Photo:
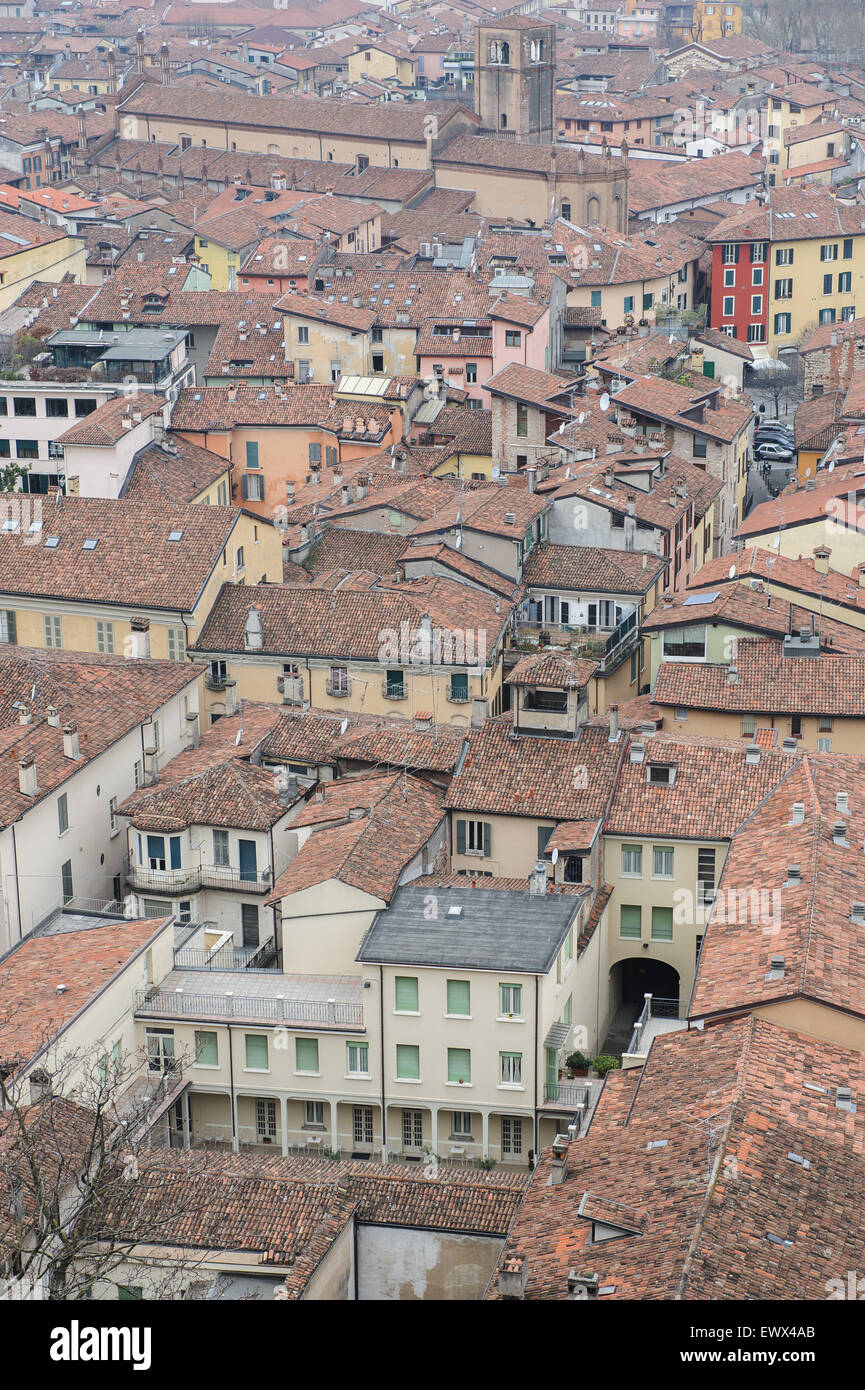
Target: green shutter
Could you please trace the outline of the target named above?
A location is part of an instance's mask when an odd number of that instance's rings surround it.
[[[457,820],[456,825],[457,853],[461,854],[465,854],[466,850],[466,822],[463,820]]]
[[[631,905],[621,904],[620,909],[620,937],[628,939],[639,939],[641,935],[641,909],[639,905]]]
[[[214,1066],[218,1065],[218,1048],[217,1033],[209,1031],[195,1031],[195,1047],[196,1061],[201,1064]]]
[[[246,466],[249,468],[258,468],[259,464],[258,449],[258,443],[255,441],[246,441]]]
[[[538,857],[541,858],[544,854],[549,840],[553,832],[553,827],[547,827],[539,826],[537,830],[538,848]]]
[[[447,980],[447,1014],[466,1016],[470,1014],[470,981]]]
[[[458,1082],[469,1083],[471,1079],[471,1050],[458,1048],[448,1048],[448,1081],[454,1083]]]
[[[416,977],[395,977],[395,1010],[403,1012],[418,1012],[418,981]]]
[[[651,935],[653,940],[673,941],[673,909],[668,907],[652,907]]]
[[[397,1075],[398,1079],[420,1080],[419,1060],[419,1047],[415,1045],[398,1044],[396,1048]]]
[[[314,1038],[298,1038],[296,1040],[296,1071],[301,1072],[319,1072],[319,1057],[318,1040]]]
[[[491,827],[489,823],[483,823],[483,834],[484,856],[487,857],[491,857]]]
[[[268,1066],[268,1040],[266,1035],[245,1035],[245,1064],[247,1068],[267,1070]]]

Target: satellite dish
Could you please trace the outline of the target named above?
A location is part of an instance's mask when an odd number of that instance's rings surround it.
[[[348,727],[349,722],[347,718],[345,718],[341,721],[340,730],[340,734],[344,735]]]
[[[500,469],[498,465],[493,465],[491,469],[491,477],[496,480],[500,475]]]
[[[242,742],[243,734],[242,728],[239,728],[236,737],[235,742],[235,746],[240,746]]]
[[[728,572],[728,576],[731,580],[736,577],[736,568],[735,564],[732,564]]]
[[[585,412],[580,412],[578,419],[578,423],[580,424],[584,423],[585,419]]]
[[[669,343],[672,344],[675,340],[675,335],[671,334],[669,337]]]
[[[571,475],[571,470],[569,465],[566,469],[566,473],[565,475],[566,479],[570,479]]]
[[[775,549],[778,549],[780,546],[780,542],[781,538],[779,533],[773,539],[772,544]]]
[[[551,861],[554,866],[557,864],[559,856],[558,848],[553,848],[551,855]]]
[[[462,535],[460,534],[455,537],[455,548],[460,550],[462,543]]]
[[[604,392],[600,399],[599,403],[601,411],[605,412],[609,409],[610,401],[610,397],[608,393]]]
[[[810,477],[811,475],[811,468],[809,465],[807,468],[806,466],[805,474],[806,478]]]
[[[829,463],[828,470],[831,473],[834,469],[835,465],[835,461],[833,460]],[[806,471],[810,474],[810,468]]]

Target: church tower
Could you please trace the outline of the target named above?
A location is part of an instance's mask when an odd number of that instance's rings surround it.
[[[476,26],[474,67],[475,111],[482,119],[483,130],[521,141],[549,144],[555,140],[554,104],[555,100],[555,25],[523,16],[516,16],[499,22],[485,21]]]

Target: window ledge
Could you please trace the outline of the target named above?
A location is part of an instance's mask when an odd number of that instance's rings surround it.
[[[473,1015],[467,1014],[445,1013],[442,1017],[450,1019],[458,1019],[470,1021],[473,1019]]]
[[[254,1068],[244,1067],[243,1070],[246,1073],[252,1073],[266,1075],[270,1074],[270,1068]]]
[[[524,1092],[526,1088],[522,1084],[512,1083],[499,1083],[496,1088],[500,1090]]]
[[[358,1080],[360,1079],[367,1080],[371,1079],[371,1074],[367,1072],[365,1073],[348,1073],[344,1074],[344,1079],[349,1080]]]
[[[473,1088],[474,1083],[469,1082],[451,1081],[446,1081],[444,1084],[449,1087],[464,1089],[468,1089]]]
[[[419,1017],[421,1016],[420,1011],[392,1010],[394,1016],[404,1016]]]
[[[642,873],[630,872],[621,871],[620,877],[624,879],[635,880],[642,880]]]
[[[293,1074],[300,1077],[320,1077],[322,1073],[319,1071],[301,1071],[295,1070]]]
[[[405,1084],[414,1084],[421,1085],[423,1081],[419,1078],[406,1078],[394,1077],[394,1083]]]
[[[498,1015],[495,1021],[507,1023],[521,1024],[525,1022],[524,1016],[518,1015]]]

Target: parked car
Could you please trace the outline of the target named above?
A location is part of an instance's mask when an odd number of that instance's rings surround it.
[[[755,447],[770,443],[776,443],[791,449],[794,447],[794,438],[779,431],[768,431],[755,434],[754,439],[754,443]]]
[[[779,435],[789,438],[793,438],[794,431],[789,427],[781,425],[760,425],[758,424],[755,429],[755,436],[772,436]]]
[[[780,462],[789,461],[792,457],[792,449],[782,444],[774,442],[769,442],[758,445],[756,452],[759,459]]]

